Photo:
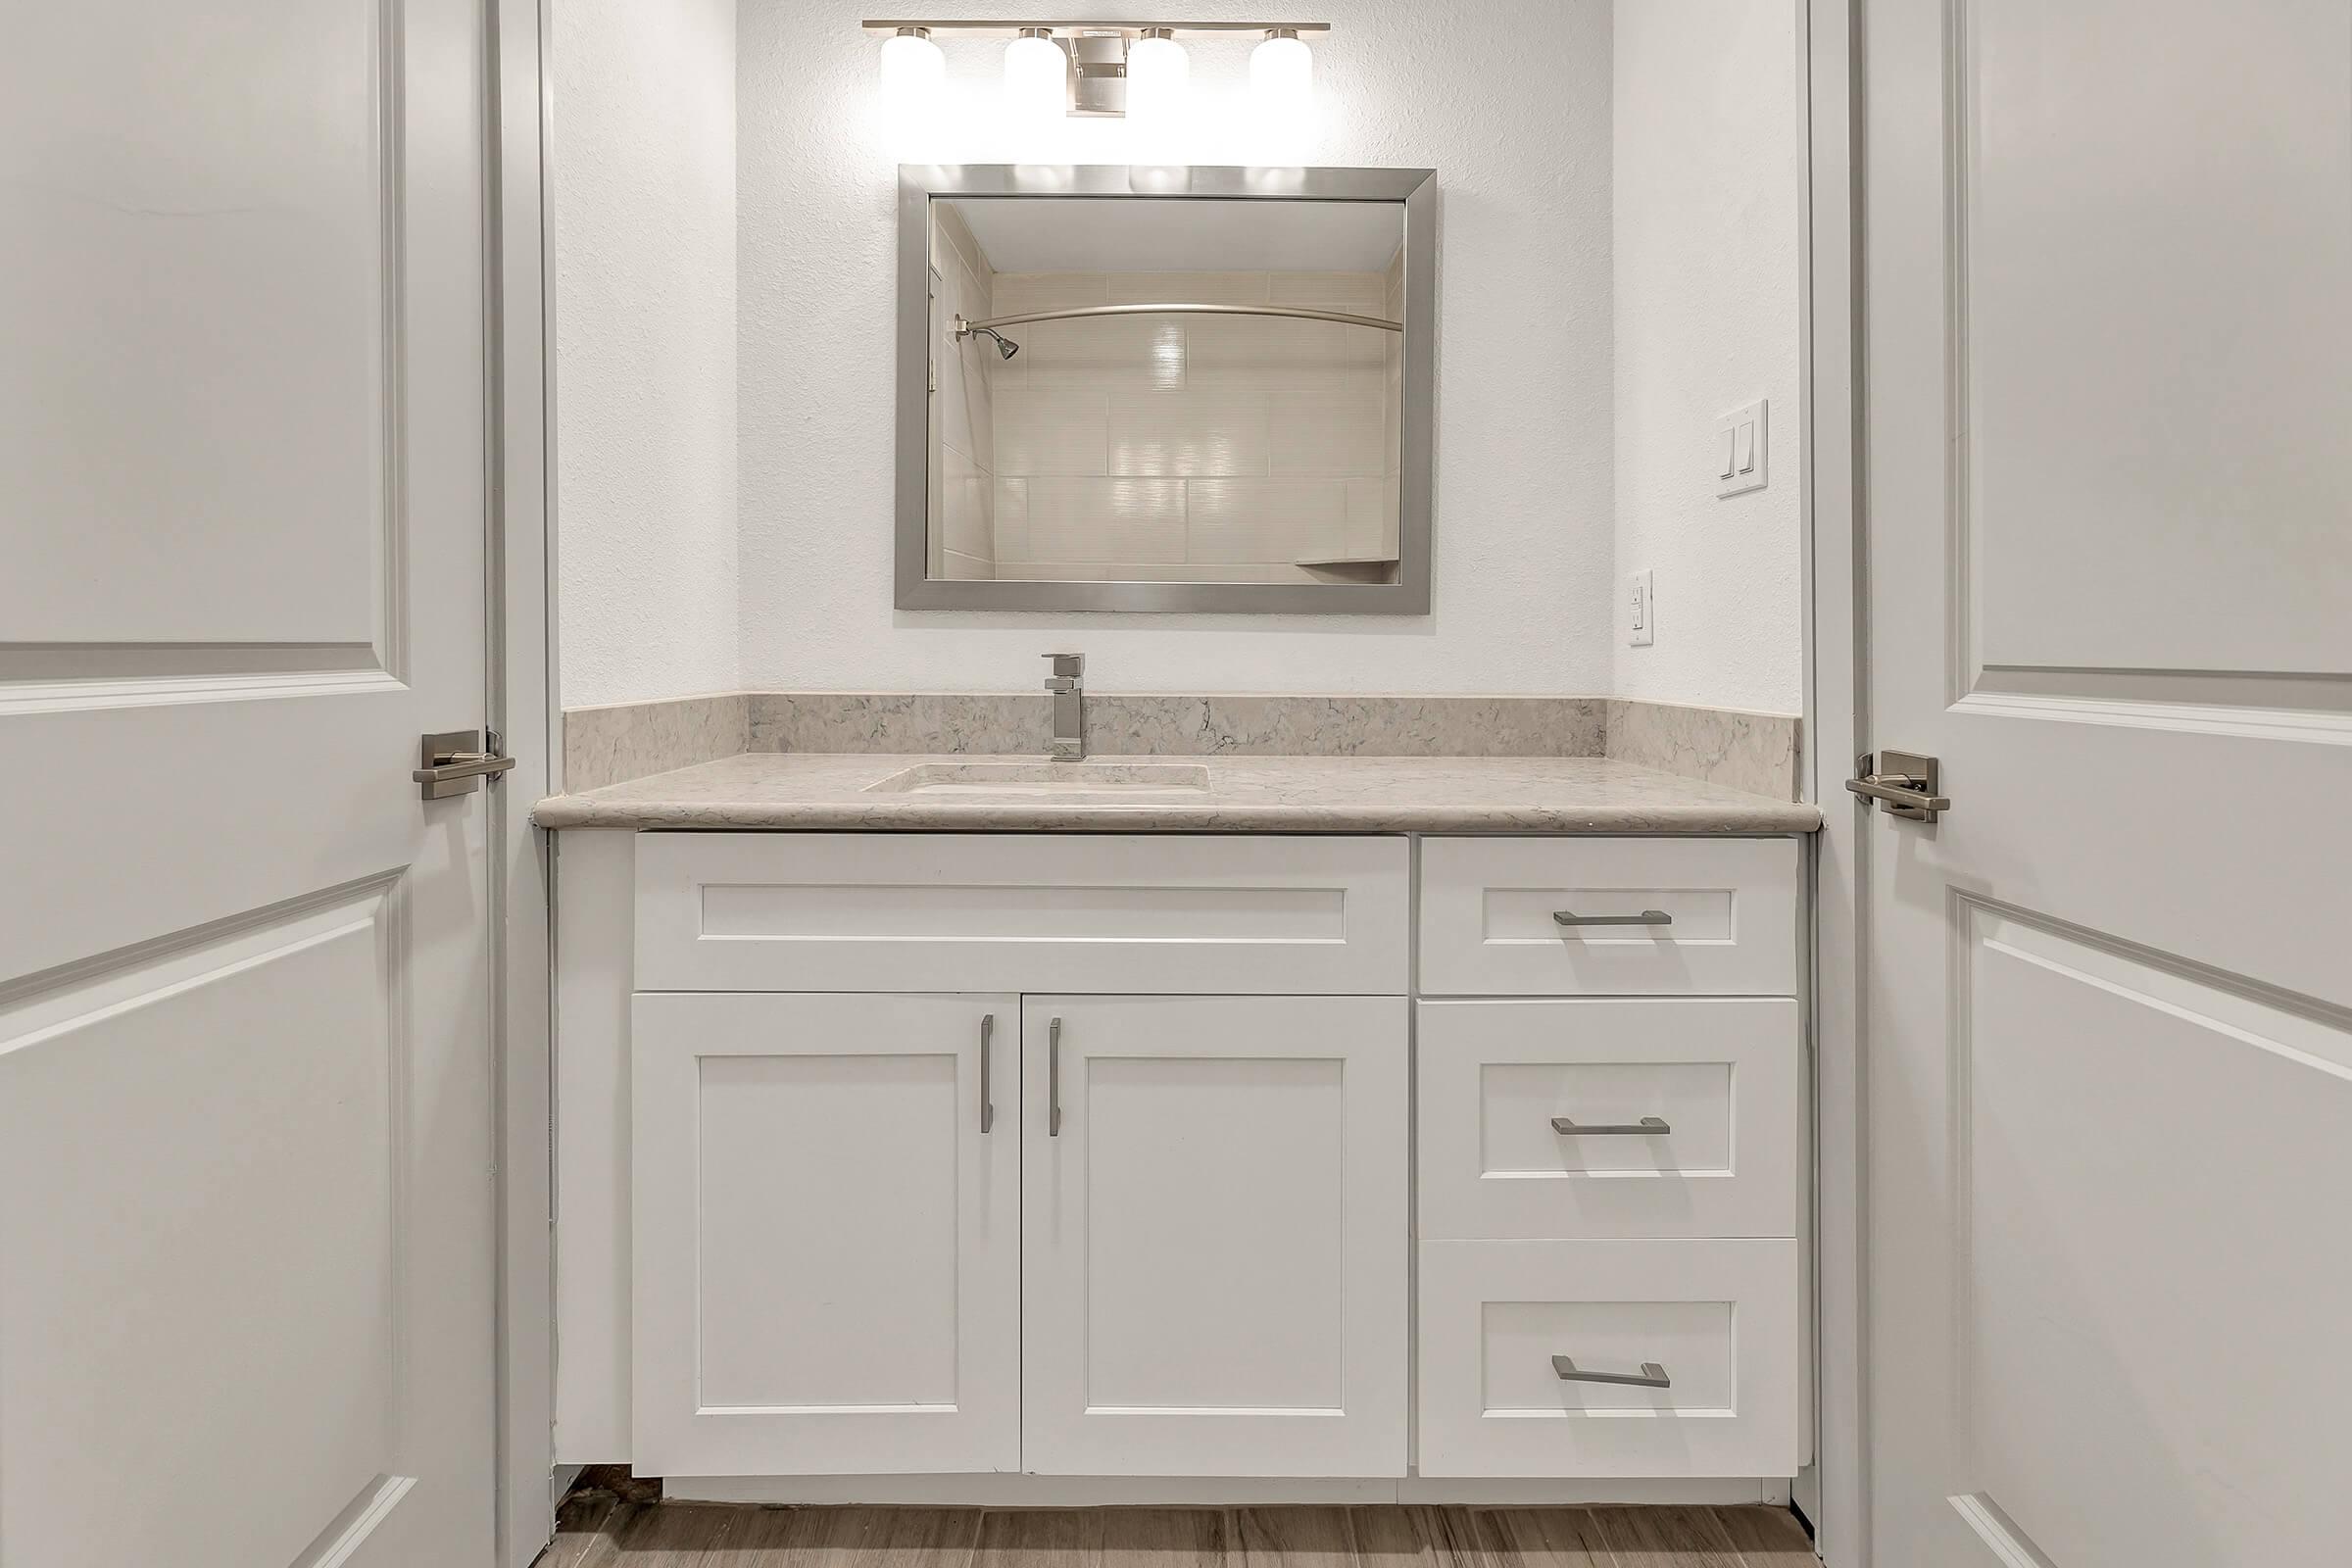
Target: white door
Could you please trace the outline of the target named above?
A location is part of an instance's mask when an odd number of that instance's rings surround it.
[[[1878,746],[1939,757],[1950,811],[1933,824],[1875,813],[1862,821],[1871,1531],[1881,1568],[2205,1568],[2342,1560],[2352,1446],[2352,12],[2338,0],[2267,0],[2219,8],[2189,0],[1878,0],[1862,25],[1867,684],[1863,732]]]
[[[643,993],[634,1001],[632,1109],[632,1463],[641,1474],[678,1476],[1009,1471],[1019,1467],[1020,1145],[1016,1001],[1014,997]]]
[[[1400,998],[1025,998],[1023,1003],[1024,1200],[1022,1468],[1058,1475],[1399,1476],[1405,1467],[1407,1070],[1406,1003]]]
[[[421,733],[479,726],[485,712],[482,11],[459,0],[144,0],[132,5],[10,7],[0,67],[0,1557],[9,1568],[96,1563],[488,1565],[494,1552],[494,1177],[485,791],[426,804],[412,779]]]

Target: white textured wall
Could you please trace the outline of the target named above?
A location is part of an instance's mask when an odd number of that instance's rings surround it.
[[[1793,8],[1788,0],[1618,0],[1614,22],[1615,565],[1619,575],[1647,566],[1656,573],[1656,643],[1625,646],[1625,609],[1612,597],[1615,695],[1794,713],[1802,707],[1801,562],[1798,447],[1800,135],[1796,120]],[[1759,397],[1770,398],[1770,486],[1719,501],[1711,460],[1716,417]]]
[[[566,707],[695,694],[739,686],[737,477],[735,6],[732,0],[566,0],[553,8],[554,143],[552,199],[556,270],[561,700]]]
[[[878,115],[874,43],[857,30],[864,0],[743,0],[738,17],[742,678],[750,686],[1014,690],[1042,678],[1041,650],[1077,647],[1106,690],[1603,692],[1611,679],[1610,7],[1606,0],[1498,0],[1473,8],[1412,0],[1335,0],[1316,11],[1338,29],[1315,43],[1321,123],[1304,163],[1436,167],[1442,188],[1435,607],[1430,617],[1179,617],[904,612],[892,609],[895,166],[902,156],[980,162],[1131,162],[1124,124],[1067,121],[1027,145],[1009,138],[997,111],[1001,45],[950,38],[946,129],[919,145]],[[1188,162],[1264,162],[1241,116],[1250,40],[1188,41],[1201,124],[1172,156]],[[1250,0],[1205,0],[1191,10],[1210,18],[1251,15]]]

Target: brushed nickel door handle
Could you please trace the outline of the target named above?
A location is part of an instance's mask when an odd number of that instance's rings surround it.
[[[1664,1389],[1672,1387],[1671,1380],[1662,1366],[1654,1362],[1642,1362],[1639,1374],[1598,1372],[1580,1368],[1567,1355],[1553,1354],[1551,1361],[1556,1377],[1562,1381]]]
[[[1951,808],[1951,801],[1939,793],[1940,763],[1937,758],[1890,750],[1877,754],[1862,754],[1856,760],[1857,776],[1845,782],[1845,789],[1878,804],[1886,813],[1912,820],[1934,821]]]
[[[479,790],[485,777],[496,783],[500,775],[517,765],[515,758],[503,754],[497,732],[469,730],[425,734],[420,737],[421,766],[412,771],[412,780],[421,786],[420,799],[437,800]]]

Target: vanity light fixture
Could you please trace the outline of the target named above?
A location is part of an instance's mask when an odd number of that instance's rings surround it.
[[[1264,38],[1252,51],[1250,58],[1250,91],[1254,112],[1269,130],[1290,137],[1306,127],[1312,108],[1312,53],[1294,27],[1267,27]]]
[[[897,118],[927,114],[945,78],[945,56],[924,25],[905,25],[897,28],[883,43],[880,54],[882,87],[886,104]]]
[[[1051,26],[1020,27],[1018,34],[1005,48],[1004,58],[1004,86],[1005,106],[1014,117],[1024,122],[1047,122],[1064,111],[1066,103],[1066,62],[1060,46],[1054,40]]]
[[[1126,117],[1139,127],[1161,132],[1182,117],[1189,93],[1190,59],[1171,27],[1147,27],[1126,52]]]
[[[1014,117],[1034,124],[1056,117],[1130,118],[1162,132],[1181,120],[1189,92],[1190,67],[1182,35],[1262,34],[1250,62],[1251,94],[1261,121],[1288,134],[1304,126],[1311,103],[1312,56],[1304,36],[1328,34],[1329,23],[1065,21],[867,20],[862,30],[889,35],[883,59],[884,89],[895,104],[937,91],[945,65],[931,34],[953,32],[1006,39],[1004,61],[1004,100]],[[925,49],[938,63],[915,63],[916,51]]]

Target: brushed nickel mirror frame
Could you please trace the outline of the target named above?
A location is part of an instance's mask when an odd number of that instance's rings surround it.
[[[896,607],[903,610],[1424,615],[1430,611],[1434,460],[1437,172],[1425,169],[942,165],[900,166],[898,258]],[[1290,584],[950,580],[927,576],[928,542],[931,202],[939,198],[1006,197],[1385,202],[1402,210],[1405,279],[1401,402],[1397,580],[1393,583],[1333,582]]]

